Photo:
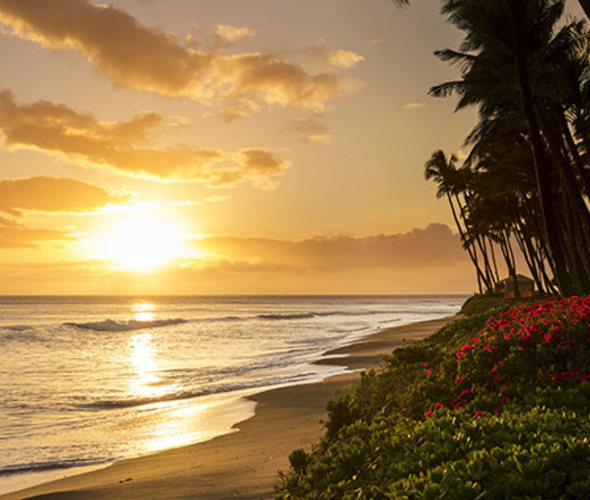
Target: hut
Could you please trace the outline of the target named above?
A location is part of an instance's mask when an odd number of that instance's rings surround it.
[[[518,273],[516,276],[520,296],[525,298],[534,296],[535,288],[535,284],[534,280]],[[514,280],[511,276],[499,281],[496,287],[496,292],[503,293],[505,298],[515,298],[515,291]]]

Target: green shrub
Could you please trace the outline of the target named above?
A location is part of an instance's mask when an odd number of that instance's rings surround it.
[[[352,393],[329,402],[325,436],[313,454],[299,459],[292,475],[284,476],[279,498],[323,499],[430,498],[468,499],[473,498],[587,498],[590,485],[590,298],[542,302],[493,312],[493,316],[479,315],[451,323],[427,339],[397,350],[385,357],[382,370],[365,373]]]
[[[508,303],[504,297],[500,295],[474,295],[468,298],[461,308],[460,313],[469,316],[485,313],[496,307],[504,305]]]

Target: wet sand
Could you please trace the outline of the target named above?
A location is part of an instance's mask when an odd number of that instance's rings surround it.
[[[326,401],[337,392],[346,390],[360,377],[358,372],[332,377],[320,382],[275,389],[249,397],[257,403],[255,416],[233,426],[240,430],[205,442],[173,449],[142,457],[119,461],[106,468],[36,486],[16,493],[0,496],[0,500],[32,498],[55,499],[119,499],[123,500],[168,499],[197,499],[201,500],[240,499],[262,499],[273,498],[279,478],[277,470],[288,470],[288,456],[296,448],[310,449],[322,436]],[[346,366],[354,370],[366,370],[378,367],[382,356],[404,343],[425,338],[456,317],[451,317],[385,329],[345,347],[330,351],[328,355],[347,355],[342,358],[321,360],[324,364]]]

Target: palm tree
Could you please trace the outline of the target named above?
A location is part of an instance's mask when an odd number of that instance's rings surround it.
[[[581,7],[585,13],[588,18],[590,18],[590,0],[579,0],[579,3]],[[406,7],[410,4],[409,0],[392,0],[394,4],[399,7]]]
[[[473,245],[474,240],[469,232],[469,228],[460,222],[462,218],[465,222],[464,211],[461,202],[458,197],[460,176],[456,166],[458,160],[455,155],[451,155],[448,159],[443,151],[439,150],[432,154],[431,158],[426,162],[424,174],[426,180],[433,180],[438,184],[437,197],[440,198],[445,196],[448,202],[463,245],[467,252],[476,270],[480,294],[483,292],[482,285],[488,290],[492,288],[493,284],[489,277],[488,273],[484,273],[480,266],[476,249]]]
[[[492,130],[516,123],[532,152],[536,187],[541,209],[543,232],[551,255],[558,284],[564,295],[590,290],[590,255],[587,251],[590,232],[590,216],[583,194],[586,189],[586,172],[564,116],[566,110],[564,94],[549,94],[547,88],[568,88],[555,74],[563,80],[561,72],[555,72],[555,63],[569,58],[562,48],[568,46],[575,29],[562,30],[555,36],[555,27],[563,12],[563,0],[446,0],[443,11],[455,25],[465,32],[466,36],[460,51],[445,50],[437,53],[439,57],[459,65],[463,79],[434,87],[430,93],[434,95],[447,95],[454,92],[460,96],[458,108],[477,104],[480,112],[480,122],[468,139],[481,141]],[[559,219],[566,222],[566,231]],[[543,67],[549,67],[551,71],[543,71]]]

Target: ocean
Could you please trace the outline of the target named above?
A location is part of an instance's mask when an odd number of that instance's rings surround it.
[[[0,494],[108,464],[117,460],[205,440],[232,431],[232,425],[254,414],[255,404],[244,397],[271,388],[315,381],[346,371],[335,357],[333,366],[313,364],[328,351],[387,327],[452,315],[458,311],[466,296],[262,296],[122,297],[4,297],[0,301]]]

